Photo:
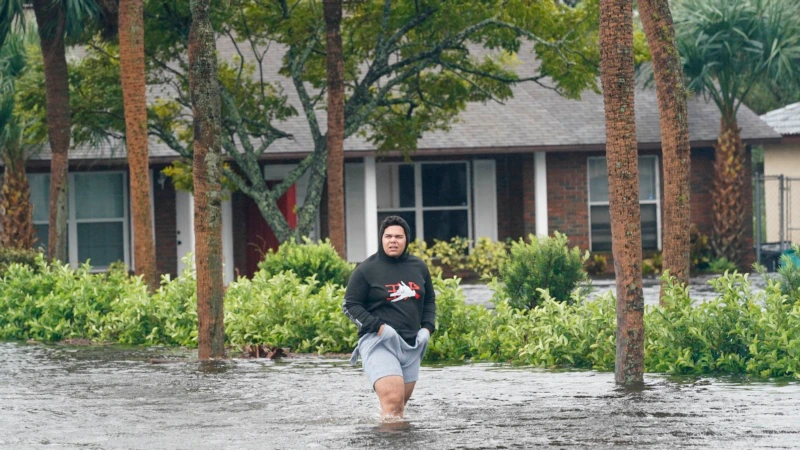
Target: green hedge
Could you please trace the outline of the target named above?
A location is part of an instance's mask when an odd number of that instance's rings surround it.
[[[33,267],[14,263],[0,280],[0,340],[34,339],[44,341],[79,338],[118,343],[196,346],[196,313],[195,274],[189,259],[186,271],[175,279],[163,278],[160,289],[150,296],[141,280],[118,269],[107,274],[91,274],[88,265],[72,271],[68,266],[49,265],[39,255]],[[764,292],[752,293],[746,275],[731,272],[711,281],[719,297],[706,303],[693,304],[685,289],[669,284],[664,306],[646,307],[645,318],[646,337],[645,361],[646,371],[676,374],[706,374],[737,373],[762,378],[786,376],[800,378],[800,302],[784,293],[786,277],[769,280]],[[611,292],[589,302],[574,292],[572,302],[555,301],[546,290],[540,290],[541,302],[532,309],[513,308],[505,291],[495,286],[494,311],[479,305],[467,305],[457,279],[434,278],[438,305],[437,330],[430,342],[427,360],[484,360],[545,367],[564,366],[612,371],[615,357],[615,302]],[[251,280],[242,278],[228,286],[225,302],[226,335],[229,345],[265,344],[289,347],[295,352],[350,352],[357,341],[356,329],[340,311],[345,288],[333,283],[320,284],[313,277],[303,280],[290,271],[271,276],[263,270]]]

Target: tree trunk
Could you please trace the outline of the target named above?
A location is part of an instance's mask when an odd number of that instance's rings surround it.
[[[14,161],[5,158],[4,164],[6,169],[4,174],[0,196],[0,243],[0,247],[26,249],[32,249],[36,241],[36,235],[33,220],[33,211],[30,199],[30,187],[25,170],[25,160],[21,159]]]
[[[634,74],[632,0],[601,0],[600,15],[601,78],[604,100],[606,127],[606,143],[609,189],[610,214],[612,233],[612,248],[615,265],[617,292],[616,383],[626,385],[634,385],[643,383],[644,353],[643,298],[641,264],[642,257],[639,194],[638,160],[634,108]]]
[[[728,114],[732,119],[726,120],[724,112],[721,122],[721,131],[715,149],[715,154],[712,197],[713,227],[711,243],[717,257],[724,257],[737,265],[741,265],[742,250],[745,228],[745,208],[743,196],[745,152],[740,139],[740,130],[734,114]]]
[[[340,27],[342,16],[342,0],[324,0],[324,17],[326,25],[327,91],[328,108],[327,125],[327,177],[328,199],[328,232],[332,244],[342,258],[346,257],[345,238],[344,169],[343,145],[344,139],[344,98],[342,38]]]
[[[664,179],[663,228],[663,268],[685,285],[689,282],[690,259],[690,152],[687,106],[687,93],[684,82],[681,60],[677,48],[673,21],[668,0],[639,0],[639,11],[652,55],[657,97],[659,104]],[[662,283],[661,297],[663,298],[665,284]]]
[[[144,9],[143,0],[119,0],[119,39],[120,67],[126,127],[126,139],[130,176],[130,184],[134,246],[135,273],[143,277],[150,291],[154,292],[158,287],[156,269],[155,250],[150,199],[151,187],[149,167],[144,52]]]
[[[193,112],[194,138],[193,180],[194,186],[195,256],[197,269],[198,335],[199,359],[224,358],[223,299],[221,213],[221,108],[216,55],[215,35],[209,18],[210,0],[191,0],[190,5],[192,17],[188,47],[191,103]]]
[[[65,33],[66,15],[62,2],[54,2],[50,0],[34,0],[33,5],[38,27],[43,58],[43,66],[45,79],[48,136],[51,152],[51,170],[48,245],[48,259],[64,262],[68,262],[67,245],[67,227],[68,154],[70,143],[71,119],[70,115],[68,75],[65,51]]]

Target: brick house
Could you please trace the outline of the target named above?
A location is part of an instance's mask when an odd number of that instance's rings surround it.
[[[471,104],[449,131],[427,134],[420,139],[412,163],[405,163],[399,154],[378,155],[366,139],[352,138],[345,142],[345,174],[347,258],[358,262],[377,250],[378,223],[385,215],[400,214],[412,225],[414,237],[429,241],[463,235],[474,239],[485,236],[495,240],[561,231],[582,249],[605,252],[611,249],[607,180],[604,155],[605,135],[602,95],[586,91],[581,100],[570,100],[532,82],[514,86],[514,98],[501,103]],[[108,148],[79,149],[71,153],[69,236],[70,263],[76,265],[89,258],[99,270],[118,259],[131,264],[132,248],[125,151]],[[153,139],[150,144],[158,269],[162,273],[176,274],[184,267],[179,259],[194,247],[191,194],[179,191],[159,172],[178,156],[164,144]],[[663,181],[660,147],[659,118],[655,91],[640,88],[636,92],[637,135],[639,143],[643,245],[646,252],[661,249]],[[226,283],[239,274],[252,274],[263,251],[278,244],[252,201],[237,191],[223,205],[223,247]],[[689,120],[692,151],[691,197],[692,220],[704,234],[711,231],[710,197],[712,167],[720,117],[715,106],[699,98],[689,100]],[[262,158],[265,179],[278,181],[314,147],[304,117],[293,117],[280,126],[294,135],[294,139],[276,141]],[[49,163],[45,155],[30,163],[35,220],[41,243],[46,243]],[[781,136],[744,106],[739,112],[742,140],[748,146],[780,142]],[[301,178],[282,200],[280,207],[292,223],[294,206],[304,200],[308,178]],[[273,72],[270,76],[282,85],[291,103],[300,109],[296,92],[288,80]],[[315,235],[325,237],[326,200],[324,194]],[[224,56],[235,51],[220,40],[219,53]],[[752,211],[750,189],[745,198]],[[325,123],[323,111],[319,121]]]

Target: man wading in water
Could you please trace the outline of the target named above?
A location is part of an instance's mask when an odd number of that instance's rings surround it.
[[[364,371],[379,399],[382,419],[403,418],[405,405],[411,396],[419,375],[420,365],[431,334],[435,329],[435,317],[436,313],[435,294],[428,268],[422,260],[408,254],[409,225],[400,216],[389,216],[381,223],[379,236],[381,243],[378,252],[368,258],[356,268],[348,282],[342,310],[359,328],[359,341],[351,359],[351,364],[355,365],[360,354]]]

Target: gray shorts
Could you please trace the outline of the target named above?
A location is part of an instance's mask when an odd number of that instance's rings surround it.
[[[409,345],[392,327],[386,325],[381,336],[376,333],[368,333],[361,337],[351,359],[351,364],[356,364],[358,357],[361,356],[363,369],[373,387],[376,381],[387,376],[402,376],[405,384],[418,381],[421,361],[427,347],[427,340],[420,342],[419,336],[414,346]]]

